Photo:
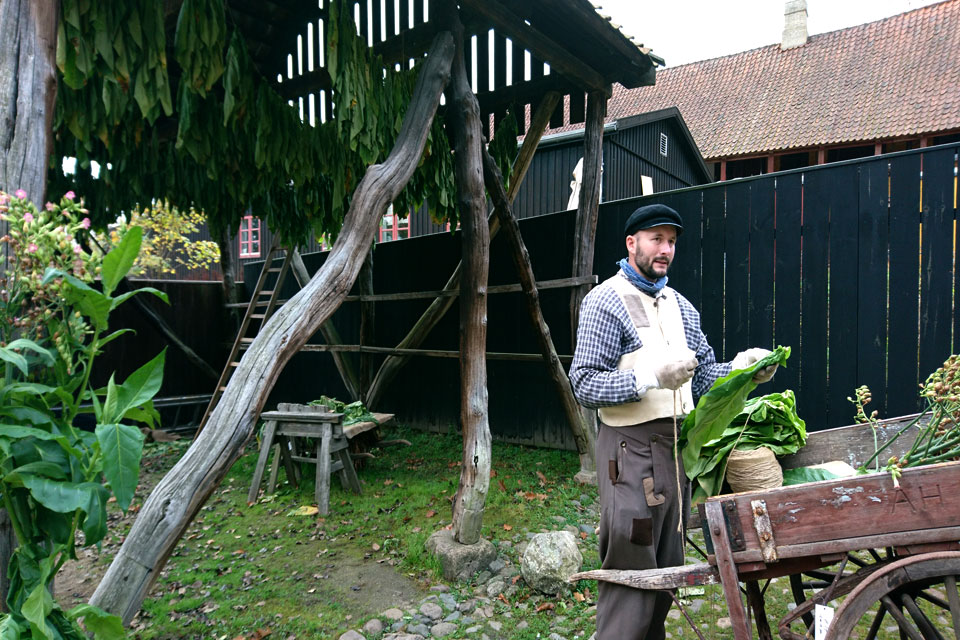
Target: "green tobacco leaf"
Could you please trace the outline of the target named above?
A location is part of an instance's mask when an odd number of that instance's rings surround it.
[[[0,640],[20,640],[22,632],[26,630],[14,620],[13,617],[7,614],[2,614],[0,617]]]
[[[61,436],[37,428],[18,425],[4,424],[0,424],[0,438],[18,439],[21,438],[33,437],[43,440],[56,440]]]
[[[80,280],[71,275],[56,269],[48,268],[42,282],[47,283],[57,277],[62,277],[69,286],[64,294],[68,302],[75,306],[82,314],[90,318],[97,327],[102,327],[106,326],[111,303],[109,297]]]
[[[55,359],[52,351],[44,348],[35,342],[28,339],[21,338],[12,341],[6,345],[5,349],[15,349],[32,351],[38,355],[45,364],[53,366]]]
[[[166,349],[163,349],[158,355],[131,374],[118,389],[115,419],[119,419],[131,409],[138,407],[153,398],[159,390],[162,383]]]
[[[73,483],[53,480],[43,477],[24,473],[20,475],[25,487],[29,490],[34,499],[53,511],[64,513],[74,512],[78,509],[85,509],[89,501],[91,486],[100,486],[93,483]]]
[[[85,545],[89,546],[97,543],[105,537],[107,532],[107,520],[106,505],[109,498],[109,491],[101,485],[93,483],[88,483],[92,485],[89,495],[89,499],[84,509],[86,514],[81,524],[85,537]]]
[[[838,474],[833,473],[826,469],[822,468],[801,467],[793,469],[783,469],[783,485],[787,486],[811,482],[816,482],[824,480],[830,480],[845,477]]]
[[[22,605],[21,612],[30,624],[33,638],[41,637],[50,640],[54,639],[53,630],[46,622],[47,617],[53,609],[54,605],[53,598],[43,583],[37,585]]]
[[[142,293],[149,293],[163,300],[165,303],[169,304],[169,298],[166,293],[152,287],[143,287],[135,290],[126,292],[114,298],[111,308],[113,310],[132,296]]]
[[[6,348],[0,348],[0,359],[11,364],[18,369],[19,369],[24,376],[28,375],[28,364],[27,360],[24,356]]]
[[[686,469],[693,469],[700,455],[700,451],[704,444],[719,437],[737,415],[743,410],[747,397],[757,386],[752,380],[755,373],[760,369],[773,364],[784,365],[790,354],[790,347],[780,347],[745,369],[735,370],[715,382],[710,391],[699,399],[697,406],[685,419],[681,431],[681,441],[683,461]]]
[[[127,333],[137,333],[132,329],[128,328],[124,328],[113,332],[99,340],[99,346],[102,347],[123,335]],[[115,298],[113,303],[111,309],[116,307],[118,303],[116,301],[117,299]]]
[[[114,374],[111,374],[107,387],[105,399],[100,412],[97,416],[97,421],[105,423],[111,423],[116,421],[123,414],[118,409],[119,400],[118,396],[119,394],[118,387],[115,382]]]
[[[120,617],[109,613],[91,604],[83,603],[66,612],[69,619],[74,620],[83,619],[85,628],[93,633],[95,640],[121,640],[127,636]]]
[[[142,228],[137,226],[131,226],[124,235],[119,244],[104,257],[101,272],[104,291],[106,295],[110,295],[132,267],[139,253],[142,240]],[[138,73],[138,82],[140,77]]]
[[[62,480],[66,479],[66,474],[61,466],[51,462],[43,461],[35,461],[20,466],[16,468],[4,477],[4,482],[10,482],[17,476],[21,474],[30,474],[44,477],[56,480]]]
[[[103,472],[117,500],[118,506],[125,512],[133,497],[136,486],[144,438],[143,434],[136,427],[122,424],[99,424],[96,428],[96,436],[100,444],[103,457]]]

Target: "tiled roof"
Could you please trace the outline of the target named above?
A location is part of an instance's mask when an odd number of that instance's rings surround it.
[[[706,160],[800,148],[919,135],[960,129],[960,0],[949,0],[874,22],[810,37],[805,45],[782,52],[779,43],[723,57],[658,70],[655,86],[629,90],[616,84],[608,106],[607,121],[673,106],[678,106]]]

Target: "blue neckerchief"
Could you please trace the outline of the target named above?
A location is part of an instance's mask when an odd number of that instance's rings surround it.
[[[627,258],[623,258],[618,262],[618,266],[622,269],[629,282],[644,292],[654,297],[658,295],[666,285],[668,280],[667,276],[660,277],[656,282],[652,282],[643,276],[630,265]]]

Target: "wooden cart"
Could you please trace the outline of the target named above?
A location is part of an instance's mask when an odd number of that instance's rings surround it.
[[[832,640],[845,640],[864,618],[865,640],[874,640],[884,625],[897,625],[900,637],[915,640],[960,639],[960,600],[957,588],[960,560],[960,461],[905,470],[897,485],[888,472],[710,498],[701,508],[700,522],[708,545],[706,563],[642,571],[600,570],[580,573],[570,579],[601,579],[641,589],[672,589],[687,586],[721,583],[736,640],[750,640],[753,617],[759,639],[774,638],[765,611],[761,581],[789,575],[798,606],[778,622],[778,634],[785,640],[800,640],[814,636],[806,627],[812,624],[813,607],[844,597],[825,636]],[[874,452],[873,430],[865,424],[812,433],[803,451],[782,461],[788,469],[841,458],[856,467]],[[881,445],[911,419],[907,417],[883,422],[877,432]],[[917,430],[898,439],[881,458],[904,453]],[[703,637],[676,598],[675,600],[698,635]]]

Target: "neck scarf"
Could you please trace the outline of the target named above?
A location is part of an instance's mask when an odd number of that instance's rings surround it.
[[[653,282],[644,277],[631,266],[627,258],[623,258],[617,263],[626,276],[629,282],[645,293],[654,297],[658,295],[667,284],[668,277],[664,276]]]

